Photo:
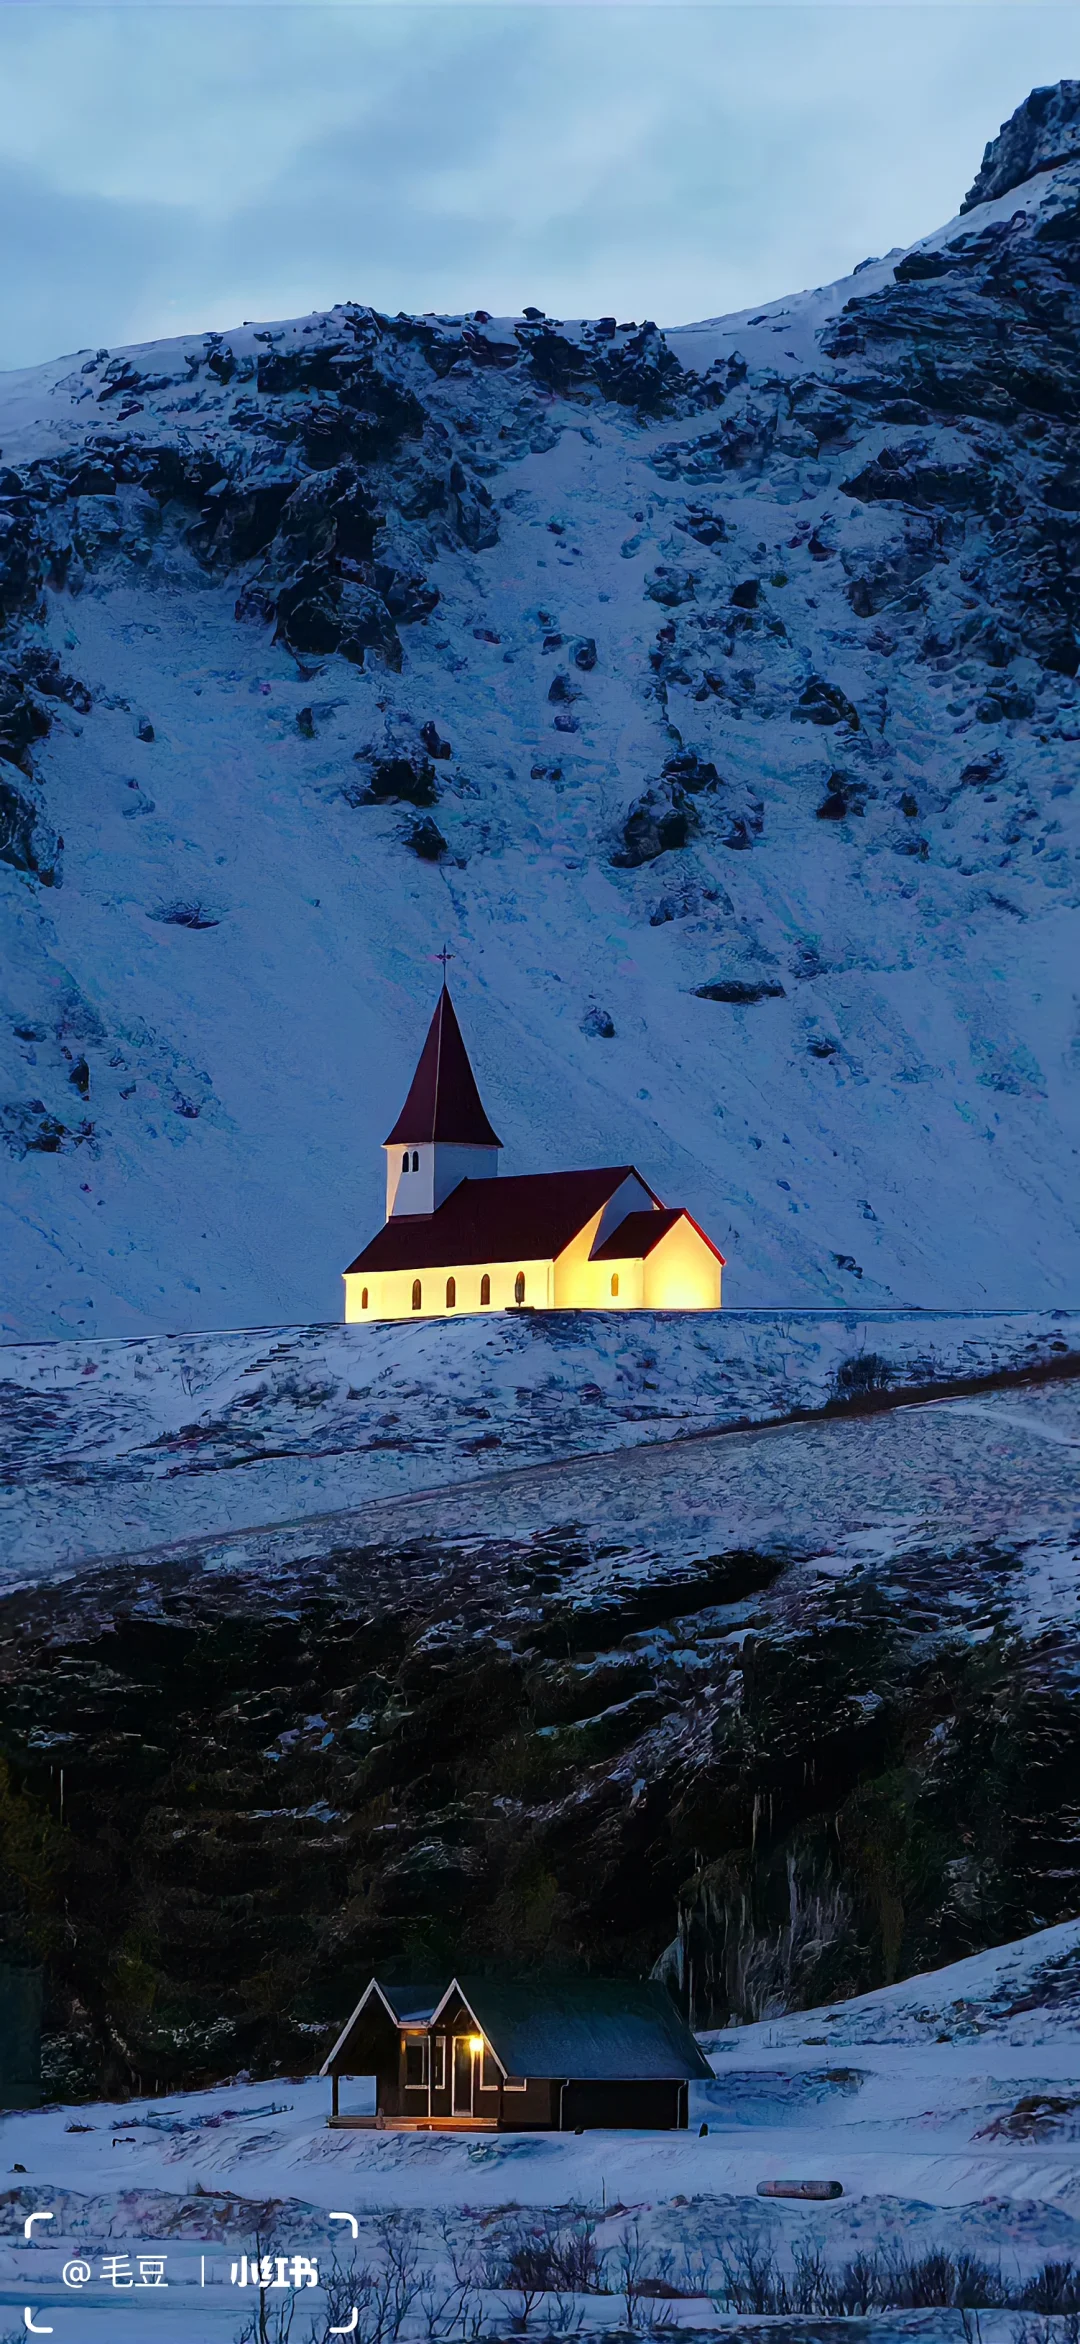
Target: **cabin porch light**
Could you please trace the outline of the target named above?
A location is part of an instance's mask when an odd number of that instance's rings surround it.
[[[473,2035],[468,2038],[470,2052],[479,2055],[484,2049],[484,2038],[480,2035]]]

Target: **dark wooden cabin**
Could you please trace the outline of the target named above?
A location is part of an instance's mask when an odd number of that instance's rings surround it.
[[[406,1986],[372,1979],[320,2072],[332,2078],[332,2122],[522,2130],[598,2128],[668,2129],[686,2126],[689,2081],[712,2079],[712,2070],[665,1988],[655,1981],[453,1979],[443,1991],[424,1983]],[[339,2111],[339,2080],[351,2076],[375,2076],[376,2114],[353,2118]]]

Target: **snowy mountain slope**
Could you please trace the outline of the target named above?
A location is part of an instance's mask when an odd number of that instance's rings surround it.
[[[387,319],[352,304],[303,321],[68,359],[0,381],[0,823],[4,1332],[23,1337],[336,1317],[339,1268],[382,1215],[380,1142],[412,1072],[447,936],[460,1013],[510,1170],[627,1159],[706,1223],[729,1256],[729,1300],[1040,1306],[1077,1297],[1076,821],[1077,253],[1080,165],[1067,159],[828,293],[669,335],[602,321]]]
[[[933,1389],[1063,1376],[1066,1421],[1080,1345],[1076,1314],[737,1313],[701,1314],[516,1313],[411,1323],[6,1347],[0,1352],[0,1584],[107,1556],[326,1515],[313,1534],[324,1549],[354,1535],[380,1501],[462,1485],[479,1518],[512,1504],[504,1478],[512,1470],[834,1408],[917,1400]],[[582,1489],[556,1474],[543,1501],[557,1520],[581,1508]],[[637,1491],[643,1535],[658,1536],[668,1503]],[[709,1469],[700,1456],[671,1463],[699,1499]],[[997,1398],[1006,1422],[1039,1399],[1026,1386]],[[1059,1456],[1050,1505],[1060,1502],[1070,1460]],[[625,1492],[609,1488],[598,1505],[625,1512]],[[1030,1510],[1041,1469],[1033,1467],[1019,1503]],[[723,1486],[735,1469],[731,1456],[716,1465]],[[993,1467],[993,1504],[1001,1500],[1003,1475]],[[500,1476],[497,1502],[485,1485]]]

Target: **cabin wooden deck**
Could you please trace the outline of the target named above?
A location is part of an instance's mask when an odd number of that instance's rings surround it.
[[[499,2129],[497,2119],[469,2115],[401,2117],[369,2115],[352,2115],[340,2113],[327,2118],[329,2128],[346,2129],[369,2129],[418,2131],[491,2132]]]

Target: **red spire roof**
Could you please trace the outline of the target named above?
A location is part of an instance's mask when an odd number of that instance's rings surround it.
[[[486,1116],[448,989],[444,983],[405,1104],[384,1145],[415,1144],[438,1141],[460,1145],[502,1147]]]

